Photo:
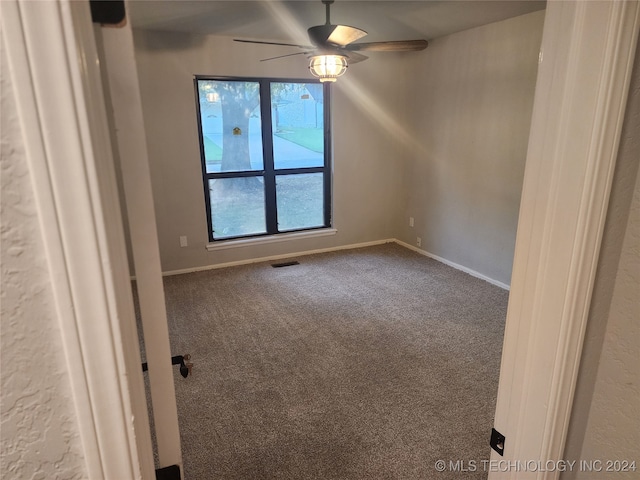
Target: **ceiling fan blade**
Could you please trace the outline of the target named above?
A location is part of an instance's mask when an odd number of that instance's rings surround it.
[[[307,55],[313,52],[309,51],[305,51],[307,52],[298,52],[290,54],[282,55],[263,59],[259,60],[262,62],[277,59],[293,56],[300,55]]]
[[[349,52],[346,54],[348,58],[348,63],[349,65],[361,62],[369,58],[369,57],[359,53],[355,52]]]
[[[306,49],[310,49],[314,47],[312,47],[307,45],[303,45],[287,43],[273,42],[265,41],[261,41],[241,39],[234,39],[234,41],[239,42],[245,43],[260,44],[273,45],[288,46],[301,48]]]
[[[358,43],[347,45],[345,48],[350,51],[417,51],[424,50],[428,45],[427,40],[407,40],[405,41],[392,41],[380,42]]]
[[[366,31],[354,27],[343,25],[336,25],[334,29],[331,33],[327,39],[327,42],[334,45],[345,46],[350,44],[367,35]]]
[[[345,46],[367,35],[367,32],[357,28],[344,25],[338,25],[327,24],[310,27],[308,33],[311,43],[319,47],[336,46]]]
[[[332,25],[330,19],[330,7],[334,0],[321,0],[326,7],[326,20],[325,24],[312,27],[308,29],[308,34],[312,44],[320,47],[335,46],[339,46],[343,47],[367,35],[367,32],[358,28],[345,25]]]

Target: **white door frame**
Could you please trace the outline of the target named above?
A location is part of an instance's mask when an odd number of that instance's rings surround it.
[[[583,335],[626,98],[629,73],[638,31],[638,2],[548,2],[543,45],[521,209],[496,416],[496,428],[506,434],[506,459],[557,459],[562,457]],[[36,183],[38,212],[43,226],[50,269],[57,281],[54,288],[89,478],[154,478],[139,355],[131,345],[131,295],[117,285],[127,282],[126,255],[111,155],[105,137],[107,124],[96,96],[100,91],[93,65],[86,65],[81,46],[95,46],[86,12],[74,23],[72,2],[19,2],[2,1],[2,24],[32,176]],[[539,478],[557,478],[557,473],[535,474]],[[520,473],[506,473],[508,478],[524,478]]]
[[[551,468],[539,471],[536,461],[562,461],[604,225],[640,25],[640,2],[553,1],[547,5],[521,205],[495,418],[495,428],[506,437],[504,458],[492,451],[490,479],[558,478],[560,472]]]
[[[159,245],[144,122],[131,25],[128,21],[122,27],[96,27],[95,34],[102,48],[100,58],[105,79],[105,90],[109,91],[110,108],[113,114],[114,138],[118,155],[127,214],[143,334],[158,457],[159,468],[177,465],[182,469],[182,458],[173,372]]]
[[[87,479],[155,479],[154,464],[124,235],[102,87],[88,3],[63,0],[38,2],[2,0],[1,25],[30,174],[34,184],[35,198],[52,284],[80,437],[83,446]]]

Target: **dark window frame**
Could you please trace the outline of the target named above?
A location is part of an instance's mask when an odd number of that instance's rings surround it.
[[[321,83],[317,80],[311,79],[259,77],[246,77],[195,75],[194,81],[198,132],[209,242],[223,242],[232,240],[257,238],[268,236],[327,229],[332,227],[332,194],[331,183],[332,177],[331,132],[331,88],[328,82],[322,83],[323,95],[324,165],[320,167],[311,167],[276,169],[274,165],[274,157],[271,110],[271,83]],[[260,93],[261,129],[263,153],[263,170],[223,172],[207,173],[201,114],[198,81],[228,81],[255,82],[259,84]],[[215,239],[212,222],[212,214],[209,181],[218,178],[233,178],[250,176],[263,177],[265,187],[265,200],[266,232]],[[320,226],[278,231],[277,220],[276,175],[323,173],[324,225]]]

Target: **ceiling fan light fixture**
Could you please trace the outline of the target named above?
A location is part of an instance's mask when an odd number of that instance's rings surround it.
[[[337,78],[345,73],[348,66],[347,57],[343,55],[330,54],[328,55],[317,55],[310,58],[309,68],[312,75],[320,79],[320,82],[335,82]]]

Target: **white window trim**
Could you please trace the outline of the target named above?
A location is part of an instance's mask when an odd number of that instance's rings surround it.
[[[224,241],[208,243],[205,248],[209,251],[215,251],[267,244],[288,241],[311,238],[315,238],[335,235],[338,229],[332,228],[324,228],[322,229],[299,232],[285,233],[259,237],[235,239]]]
[[[250,178],[264,178],[265,208],[265,230],[269,237],[302,231],[310,231],[321,228],[330,230],[333,226],[333,219],[331,215],[333,195],[332,182],[333,178],[332,157],[332,149],[326,149],[327,138],[331,139],[330,116],[331,95],[327,84],[312,80],[296,78],[248,77],[195,75],[196,101],[197,118],[206,209],[206,217],[209,242],[206,247],[209,251],[219,249],[208,247],[222,241],[231,243],[233,239],[216,238],[213,217],[214,212],[211,181],[245,177],[246,173],[251,173]],[[264,121],[260,128],[267,150],[272,151],[270,155],[265,155],[262,170],[249,169],[245,171],[237,170],[209,171],[206,165],[202,116],[202,101],[200,97],[200,82],[248,82],[258,84],[260,93],[258,107],[262,115],[269,118],[269,132],[265,132]],[[272,100],[269,92],[265,98],[263,87],[270,91],[272,84],[285,83],[303,85],[312,83],[321,87],[323,94],[323,134],[325,146],[322,165],[301,166],[285,168],[277,167],[273,143],[275,135],[271,132],[278,116],[273,118],[269,104]],[[280,230],[277,218],[278,202],[278,189],[275,184],[279,176],[304,175],[306,174],[323,175],[323,223],[318,226],[306,226],[291,232]],[[253,238],[253,232],[238,235],[237,240]],[[270,110],[267,115],[264,110]],[[270,192],[270,188],[276,189]],[[326,195],[328,188],[330,193]],[[268,241],[260,243],[272,243]]]

